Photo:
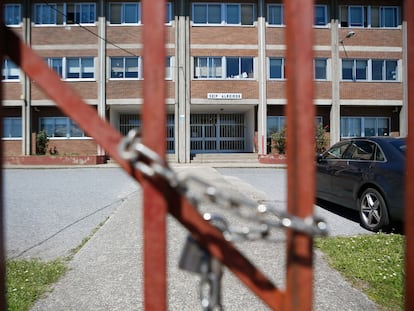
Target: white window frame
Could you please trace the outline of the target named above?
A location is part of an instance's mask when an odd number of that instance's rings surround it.
[[[269,57],[268,60],[268,74],[269,80],[285,80],[285,61],[284,57]],[[271,64],[272,60],[280,60],[281,62],[281,71],[280,73],[281,77],[279,78],[271,77]]]
[[[142,79],[142,68],[141,57],[137,56],[114,56],[109,58],[109,72],[108,77],[109,75],[110,80],[138,80]],[[137,62],[137,77],[126,77],[128,71],[127,70],[126,64],[129,60],[136,60]],[[112,69],[115,68],[121,68],[117,66],[115,67],[114,67],[112,62],[117,60],[122,62],[122,68],[120,72],[119,70],[120,75],[117,77],[113,76],[113,72],[117,71]]]
[[[223,79],[225,76],[225,62],[224,57],[204,56],[197,56],[199,57],[194,57],[194,71],[193,78],[197,80],[210,79]],[[220,62],[220,66],[218,67],[215,66],[215,61],[216,61],[219,60]],[[204,66],[199,64],[203,60],[205,60],[206,65]],[[219,74],[215,75],[214,76],[210,75],[213,71],[217,73],[218,70]],[[202,72],[204,67],[206,71],[206,75],[202,75]],[[216,68],[220,68],[221,69],[216,69]]]
[[[327,5],[322,5],[318,4],[314,6],[315,14],[314,13],[315,18],[313,26],[316,27],[327,27],[328,23],[328,9]],[[324,13],[324,20],[323,24],[316,24],[316,12],[318,8],[319,8],[323,9]]]
[[[68,117],[40,117],[39,120],[39,131],[45,130],[47,135],[49,139],[79,139],[90,138],[86,134],[73,120]],[[58,130],[56,130],[59,126],[64,128],[64,135],[60,136],[55,136]],[[71,130],[74,129],[81,134],[79,136],[74,136],[70,135],[75,131]],[[46,127],[45,121],[49,121],[49,128]]]
[[[399,27],[401,23],[400,8],[396,6],[380,6],[379,11],[380,9],[380,27],[383,28],[395,28]],[[386,19],[385,17],[385,13],[384,11],[388,9],[392,9],[394,12],[396,19],[394,22],[394,26],[385,26]]]
[[[242,26],[249,26],[254,25],[255,19],[255,3],[221,3],[211,2],[213,3],[193,2],[192,5],[192,16],[191,20],[193,25],[198,25],[202,26],[211,25],[215,26],[219,25]],[[219,21],[215,22],[209,22],[209,6],[219,6],[220,12],[220,16],[218,17]],[[195,21],[195,16],[194,12],[196,7],[205,7],[205,22],[199,22]],[[244,16],[243,13],[243,6],[252,6],[252,16],[249,17],[249,21],[251,17],[251,23],[243,23]],[[238,7],[238,13],[237,22],[230,23],[228,13],[230,7]]]
[[[18,82],[20,81],[20,70],[18,66],[8,58],[5,58],[3,61],[2,73],[3,81],[7,81]]]
[[[62,3],[35,3],[33,13],[33,21],[34,25],[38,26],[65,25],[95,25],[97,13],[96,12],[96,3],[92,2],[66,2]],[[87,21],[82,20],[82,15],[84,10],[87,5],[88,9],[88,16]],[[69,20],[69,10],[68,6],[73,6],[73,20]],[[45,13],[48,15],[46,19]],[[42,12],[46,10],[46,13]]]
[[[4,21],[7,26],[20,26],[22,21],[21,6],[21,4],[17,3],[10,3],[4,5]]]
[[[1,137],[5,140],[12,140],[21,139],[22,137],[22,118],[20,117],[4,117],[3,120],[3,137]],[[13,135],[15,134],[13,130],[14,128],[18,129],[18,135]]]
[[[370,63],[368,59],[342,59],[341,68],[341,80],[344,81],[370,81],[370,72],[369,67]],[[343,72],[344,67],[343,66],[344,61],[351,62],[352,62],[352,78],[350,79],[344,79]],[[366,62],[365,69],[365,79],[360,79],[362,78],[358,77],[359,65],[363,63],[361,62]]]
[[[340,119],[340,137],[343,138],[359,137],[360,136],[364,137],[367,136],[388,136],[391,131],[391,120],[389,117],[375,116],[367,116],[363,117],[355,116],[342,116]],[[365,132],[365,122],[369,120],[371,121],[374,120],[375,122],[375,135],[368,135]],[[379,135],[379,127],[378,125],[380,120],[383,121],[387,121],[388,125],[388,131],[387,135]],[[345,129],[349,129],[347,135],[344,135],[343,133]],[[355,124],[358,124],[357,128],[354,128]]]
[[[124,25],[122,26],[129,25],[141,25],[142,23],[142,15],[141,2],[110,2],[108,5],[108,24],[113,26],[116,25]],[[137,20],[134,22],[128,22],[124,19],[126,19],[126,13],[125,15],[126,9],[127,11],[126,6],[131,5],[133,4],[136,5],[137,9]],[[119,17],[120,21],[119,23],[114,23],[111,15],[112,13],[111,6],[113,6],[114,5],[119,5],[121,6],[121,10],[120,12],[121,16]]]
[[[327,81],[328,79],[328,59],[326,58],[315,58],[314,61],[314,79],[320,81]],[[316,65],[318,61],[324,61],[325,78],[317,78],[316,75]]]
[[[282,4],[268,4],[267,7],[267,24],[273,26],[285,26],[284,17],[284,5]],[[281,19],[279,20],[282,22],[278,23],[273,22],[274,18],[271,18],[271,14],[274,9],[280,9],[280,17],[279,15],[277,19]]]
[[[51,57],[45,59],[49,66],[51,68],[59,75],[62,80],[79,81],[95,81],[96,74],[95,57]],[[69,66],[69,62],[74,60],[78,60],[79,77],[69,77],[69,73],[70,69]],[[55,69],[54,61],[59,61],[57,60],[61,60],[61,72]],[[88,66],[87,62],[92,62],[92,67]],[[92,77],[86,77],[84,76],[92,73]]]

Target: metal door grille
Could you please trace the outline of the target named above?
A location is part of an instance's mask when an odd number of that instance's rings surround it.
[[[127,135],[129,131],[135,128],[140,129],[142,128],[141,116],[137,114],[119,114],[119,130],[122,135],[125,136]],[[167,115],[166,134],[166,149],[167,153],[175,153],[175,128],[174,119],[175,121],[174,115],[171,114]]]
[[[241,152],[245,151],[245,122],[243,114],[193,114],[190,116],[191,142],[191,153],[228,152]]]

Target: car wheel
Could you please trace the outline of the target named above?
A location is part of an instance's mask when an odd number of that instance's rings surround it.
[[[378,231],[384,228],[389,224],[389,220],[388,213],[385,201],[382,196],[377,190],[372,188],[367,188],[363,193],[359,199],[359,209],[361,225],[367,229],[373,231]]]

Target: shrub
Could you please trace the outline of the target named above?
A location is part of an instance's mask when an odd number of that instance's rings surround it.
[[[45,130],[43,130],[36,134],[36,154],[43,155],[45,155],[47,151],[47,148],[49,141]]]

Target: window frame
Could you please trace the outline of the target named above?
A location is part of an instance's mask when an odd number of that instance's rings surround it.
[[[6,26],[17,27],[17,26],[21,26],[22,20],[22,7],[20,3],[6,3],[8,4],[4,4],[4,22]],[[14,12],[10,12],[11,9]],[[13,16],[8,16],[11,14]],[[17,8],[17,13],[16,11]],[[9,22],[12,21],[14,22]]]
[[[141,2],[136,1],[134,2],[109,2],[108,5],[108,14],[107,23],[112,26],[125,26],[142,25],[142,13]],[[136,16],[137,18],[136,22],[126,22],[125,20],[126,6],[129,5],[133,5],[131,4],[135,4],[137,8]],[[113,14],[111,7],[116,5],[120,5],[120,10],[119,23],[114,21],[112,14]]]
[[[15,63],[8,58],[4,58],[3,60],[2,75],[2,81],[6,82],[10,81],[11,82],[19,82],[21,78],[21,74],[20,69]],[[18,74],[11,74],[15,72]]]
[[[340,121],[340,137],[343,138],[362,137],[366,137],[373,136],[371,137],[384,136],[389,136],[391,129],[391,117],[375,116],[341,116]],[[375,121],[374,135],[366,133],[367,128],[365,123],[368,123],[368,121]],[[384,128],[379,128],[379,121],[386,121],[388,127]],[[383,135],[379,135],[380,129],[388,129],[382,132]],[[343,135],[345,128],[349,135]],[[358,124],[357,128],[354,127]]]
[[[269,57],[268,62],[268,74],[269,80],[284,80],[286,79],[285,74],[285,58],[283,57]],[[272,61],[279,61],[281,62],[280,69],[280,77],[273,77],[272,74],[272,69],[271,71],[272,66],[271,65]]]
[[[57,116],[55,117],[40,117],[38,122],[39,122],[39,131],[45,130],[46,134],[49,139],[54,139],[58,140],[67,139],[89,139],[90,137],[86,135],[86,133],[77,125],[75,121],[74,121],[68,117]],[[66,135],[59,136],[55,136],[59,129],[65,129],[62,132]],[[76,132],[81,133],[81,136],[72,135],[75,131],[72,129],[75,128]],[[43,123],[47,121],[49,124]],[[47,126],[51,127],[49,130]]]
[[[313,26],[316,27],[327,27],[328,25],[328,6],[324,4],[315,4],[314,7],[314,21]],[[322,8],[324,12],[323,16],[324,20],[323,24],[319,24],[316,22],[317,14],[316,15],[318,8]]]
[[[109,57],[109,73],[108,75],[110,80],[142,80],[142,61],[140,56],[113,56]],[[130,61],[134,61],[136,60],[137,71],[136,72],[136,77],[131,76],[127,77],[127,73],[133,71],[127,71],[127,68],[134,68],[131,66],[132,67],[127,67],[127,62]],[[112,63],[117,60],[122,62],[122,71],[118,71],[123,75],[119,75],[118,77],[114,76],[113,72],[117,72],[116,71],[112,69],[115,68]],[[117,69],[120,66],[116,66]]]
[[[275,4],[267,4],[267,24],[273,26],[281,26],[279,27],[285,26],[284,17],[284,6],[283,4],[279,4],[273,3]],[[278,12],[274,12],[281,16],[273,17],[272,11],[274,10],[279,10]],[[274,20],[277,20],[275,23]],[[280,19],[280,23],[278,22]],[[272,13],[272,17],[271,15]]]
[[[33,24],[36,26],[51,26],[74,25],[96,25],[97,19],[96,2],[63,2],[61,3],[37,3],[33,4]],[[87,5],[89,9],[87,13],[86,21],[82,18],[86,16],[83,10]],[[44,12],[46,8],[48,12]]]
[[[23,130],[22,125],[22,118],[20,117],[4,117],[3,120],[3,135],[2,139],[5,140],[17,140],[22,139]],[[7,132],[9,132],[9,136],[5,136]],[[17,130],[17,135],[14,134],[16,134],[15,130]],[[8,127],[11,130],[7,130]],[[16,123],[18,124],[13,124]]]
[[[328,60],[327,58],[323,58],[317,57],[318,58],[314,58],[314,80],[321,81],[327,81],[328,79]],[[323,78],[317,77],[317,73],[320,72],[316,69],[319,68],[316,63],[323,61],[324,63],[324,67],[323,65],[324,71],[324,76]]]
[[[256,8],[255,3],[231,3],[205,2],[193,2],[191,8],[191,21],[192,25],[197,26],[223,26],[227,25],[232,26],[253,26],[255,22],[256,18]],[[229,9],[233,7],[236,8],[238,15],[233,22],[234,17],[233,15],[229,16]],[[246,15],[247,11],[246,12],[247,7],[251,7],[251,16]],[[201,10],[195,14],[198,9]],[[216,15],[212,16],[213,13],[216,13]],[[218,13],[221,16],[217,16]]]

